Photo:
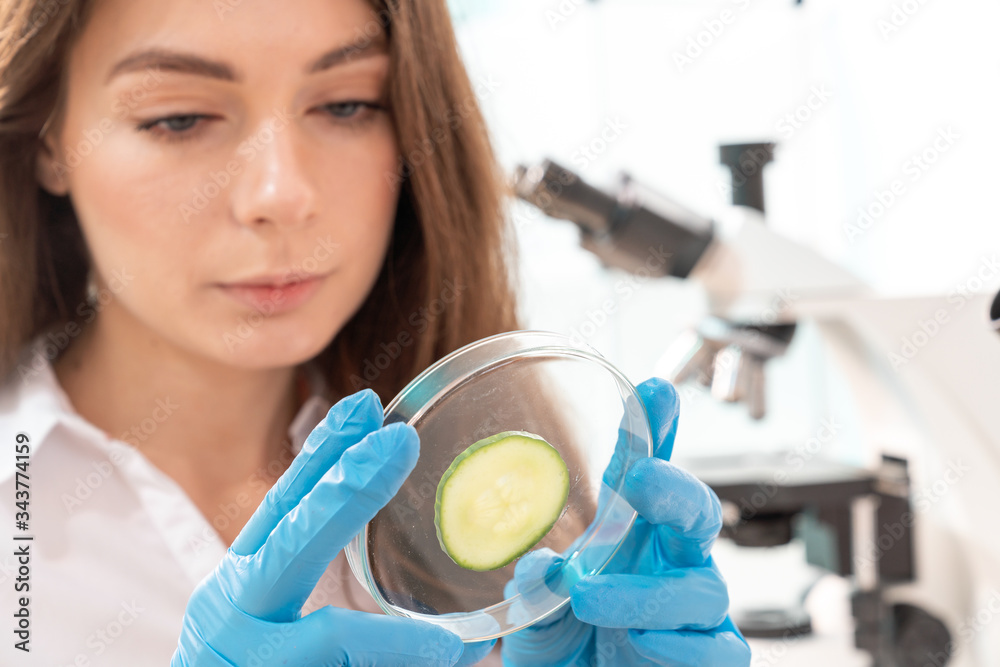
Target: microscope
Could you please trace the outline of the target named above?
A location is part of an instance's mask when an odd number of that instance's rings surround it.
[[[656,373],[677,384],[700,383],[718,402],[743,404],[752,420],[762,420],[768,413],[768,365],[786,354],[804,323],[813,327],[850,388],[864,436],[865,461],[851,464],[821,456],[790,457],[788,452],[749,452],[690,460],[685,466],[714,489],[723,504],[725,524],[721,536],[748,550],[803,541],[807,562],[850,581],[855,646],[870,654],[873,667],[966,666],[996,664],[1000,635],[983,623],[971,633],[969,621],[987,604],[988,585],[1000,585],[1000,539],[974,519],[992,520],[987,494],[1000,482],[1000,421],[982,394],[1000,369],[997,329],[984,318],[991,305],[979,293],[896,300],[879,298],[860,280],[819,254],[774,233],[764,225],[763,170],[773,158],[774,143],[721,145],[720,160],[732,173],[733,206],[712,221],[623,175],[615,193],[603,191],[551,160],[515,170],[514,192],[549,216],[574,222],[581,232],[581,244],[606,266],[636,272],[652,249],[666,249],[669,261],[659,264],[659,277],[699,282],[704,292],[709,316],[668,345]],[[785,639],[810,635],[811,619],[803,607],[750,609],[734,619],[747,637]],[[965,472],[932,503],[926,498],[956,463],[975,472]],[[992,306],[992,323],[1000,322],[1000,301]]]

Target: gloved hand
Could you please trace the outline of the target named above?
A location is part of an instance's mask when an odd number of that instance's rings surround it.
[[[637,387],[649,417],[655,444],[654,456],[636,461],[628,472],[623,495],[639,515],[623,546],[601,574],[579,581],[571,591],[571,603],[539,623],[502,638],[503,664],[518,667],[538,666],[555,667],[606,665],[622,666],[655,664],[676,667],[744,667],[750,664],[750,648],[728,615],[728,595],[725,583],[709,553],[721,526],[721,506],[714,492],[690,474],[668,462],[672,451],[679,411],[678,395],[669,383],[655,377]],[[525,569],[539,566],[539,558],[523,560]]]
[[[458,636],[433,625],[402,618],[370,614],[328,606],[302,617],[301,608],[331,560],[395,494],[417,461],[419,441],[413,428],[399,423],[382,427],[383,410],[376,394],[367,389],[339,401],[311,433],[289,468],[275,483],[216,568],[199,584],[189,599],[172,667],[248,667],[277,664],[293,667],[305,665],[453,666],[462,655],[464,646]]]

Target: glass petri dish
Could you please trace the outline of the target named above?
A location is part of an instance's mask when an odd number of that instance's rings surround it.
[[[469,643],[497,638],[537,622],[569,603],[569,589],[580,579],[600,572],[619,548],[637,515],[621,494],[627,469],[637,460],[651,455],[653,446],[648,417],[633,384],[593,348],[556,333],[540,331],[516,331],[482,339],[445,356],[414,379],[385,407],[385,423],[405,422],[417,429],[422,449],[415,468],[398,493],[347,547],[346,555],[354,575],[387,614],[421,620],[445,627]],[[434,520],[437,486],[451,462],[471,444],[502,431],[526,431],[540,436],[558,450],[570,471],[570,489],[565,507],[549,532],[522,557],[494,571],[473,571],[457,565],[439,544]]]

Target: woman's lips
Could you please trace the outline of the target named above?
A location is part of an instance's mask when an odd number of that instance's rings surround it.
[[[294,310],[310,299],[320,288],[326,276],[318,276],[310,279],[281,285],[273,284],[220,284],[219,288],[227,295],[242,304],[260,312],[265,315],[274,315]]]

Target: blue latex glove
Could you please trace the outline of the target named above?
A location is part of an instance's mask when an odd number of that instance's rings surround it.
[[[721,506],[714,492],[696,478],[668,462],[673,446],[679,410],[678,396],[670,383],[654,377],[638,387],[656,443],[653,457],[637,461],[628,472],[623,495],[639,515],[623,546],[601,574],[579,581],[571,591],[571,603],[539,623],[512,634],[501,640],[504,665],[522,667],[666,665],[674,667],[747,667],[750,663],[750,648],[729,617],[727,586],[709,554],[721,527]],[[518,567],[536,568],[544,553],[533,559],[525,559]]]
[[[415,430],[401,423],[382,427],[383,412],[377,395],[368,389],[339,401],[310,435],[291,465],[270,490],[217,567],[197,587],[188,602],[179,642],[171,667],[249,667],[280,664],[291,667],[307,665],[453,666],[465,650],[458,636],[433,625],[402,618],[371,614],[327,606],[302,617],[300,609],[332,559],[396,493],[417,462],[419,444]],[[466,660],[480,658],[471,651]]]

